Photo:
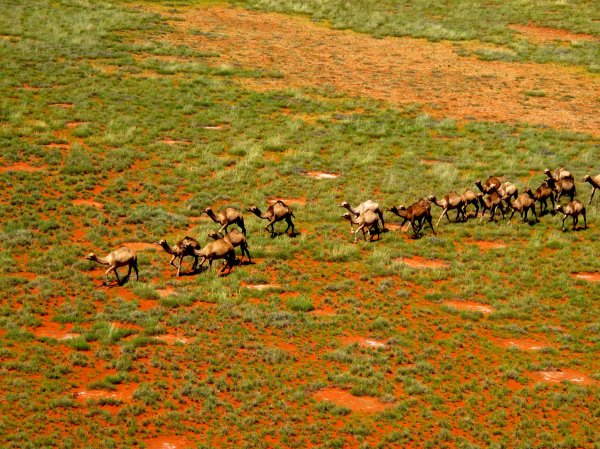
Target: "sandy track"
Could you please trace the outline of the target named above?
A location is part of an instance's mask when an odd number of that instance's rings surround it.
[[[516,123],[521,122],[600,134],[600,77],[582,69],[549,64],[491,62],[459,56],[454,45],[446,42],[436,43],[410,38],[391,38],[379,39],[349,31],[332,30],[300,17],[258,12],[223,6],[182,9],[176,16],[184,20],[170,22],[179,30],[166,38],[203,51],[217,51],[221,56],[212,60],[215,65],[225,64],[279,71],[285,76],[279,79],[243,79],[245,87],[261,90],[329,86],[352,95],[363,96],[385,101],[398,106],[417,103],[423,104],[426,111],[434,116]],[[526,92],[543,92],[544,96],[527,95]],[[191,34],[190,30],[200,31],[205,34]]]

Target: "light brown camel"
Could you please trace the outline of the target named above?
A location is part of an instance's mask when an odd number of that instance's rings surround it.
[[[553,190],[548,186],[547,182],[543,182],[536,190],[534,194],[535,199],[540,203],[540,216],[543,215],[544,211],[548,212],[547,200],[550,199],[552,206],[553,211],[555,207],[555,194]]]
[[[445,214],[450,223],[450,219],[448,213],[449,210],[456,210],[457,212],[455,222],[458,222],[459,216],[463,216],[463,220],[466,220],[465,209],[465,205],[462,196],[458,194],[454,191],[444,196],[443,200],[438,200],[435,195],[431,195],[427,198],[430,202],[443,209],[442,213],[436,224],[437,227]]]
[[[597,175],[593,177],[589,175],[585,175],[582,181],[590,183],[593,187],[589,202],[588,204],[591,204],[596,189],[600,189],[600,174]]]
[[[347,212],[341,215],[345,219],[349,221],[358,226],[358,228],[354,232],[354,243],[358,242],[357,241],[357,233],[362,230],[364,240],[366,241],[366,232],[368,231],[370,235],[370,240],[371,242],[376,234],[380,239],[380,230],[378,225],[379,221],[379,215],[371,211],[367,211],[356,217],[352,212]]]
[[[572,202],[576,194],[576,188],[574,180],[571,178],[564,178],[556,181],[552,178],[547,178],[546,182],[548,185],[556,194],[555,200],[558,202],[563,194],[568,195]]]
[[[209,262],[209,270],[211,269],[213,260],[221,259],[225,259],[226,264],[219,273],[219,275],[223,274],[226,268],[229,267],[228,273],[230,273],[236,259],[234,247],[230,242],[223,239],[221,239],[208,243],[205,247],[200,250],[194,250],[194,254],[198,257],[201,257],[200,268],[207,259]]]
[[[209,232],[208,236],[214,240],[223,239],[231,243],[234,248],[239,246],[241,250],[241,255],[240,264],[243,260],[244,254],[246,254],[250,263],[252,262],[251,257],[249,252],[246,238],[243,234],[236,230],[233,230],[224,236],[214,231]]]
[[[465,217],[466,219],[466,207],[470,204],[471,204],[476,207],[475,208],[475,217],[477,217],[479,210],[479,201],[478,197],[476,193],[470,189],[466,189],[461,195],[463,201],[464,207]]]
[[[437,235],[432,225],[431,208],[430,202],[423,199],[411,204],[408,208],[402,205],[398,206],[399,207],[393,206],[387,210],[393,213],[404,219],[402,227],[407,220],[412,226],[415,237],[418,236],[423,226],[423,220],[427,221],[432,230],[433,234]]]
[[[379,205],[379,204],[371,200],[367,200],[356,207],[351,207],[348,201],[344,201],[338,205],[345,208],[357,218],[366,211],[370,211],[378,215],[379,219],[382,225],[382,229],[385,233],[385,226],[383,209]],[[354,233],[353,226],[354,222],[350,221],[351,233]]]
[[[513,183],[509,182],[503,182],[498,189],[499,194],[503,200],[509,201],[514,198],[516,200],[518,197],[518,188]]]
[[[483,185],[482,184],[481,180],[476,180],[475,184],[483,194],[488,194],[491,192],[492,186],[495,186],[496,189],[500,189],[501,185],[500,181],[497,177],[493,176],[489,176],[491,177],[488,177]]]
[[[198,241],[188,236],[177,242],[175,246],[170,246],[165,239],[161,239],[156,243],[160,246],[168,253],[172,255],[172,257],[169,263],[177,268],[177,276],[180,276],[180,270],[182,265],[183,257],[190,256],[194,257],[194,262],[192,266],[192,271],[195,271],[198,263],[198,257],[194,254],[194,250],[200,249],[201,247]],[[180,259],[178,265],[173,262],[176,258]]]
[[[495,187],[493,187],[488,195],[484,197],[483,193],[479,193],[478,196],[482,210],[482,214],[479,223],[481,223],[485,215],[486,210],[490,210],[490,217],[489,221],[493,221],[497,210],[500,209],[500,210],[504,219],[505,215],[504,207],[502,203],[502,200]]]
[[[549,169],[545,169],[543,173],[547,175],[547,177],[551,178],[556,181],[559,181],[565,179],[569,179],[573,181],[574,181],[574,178],[571,172],[561,166],[553,172]]]
[[[533,214],[537,222],[538,220],[537,215],[535,209],[535,197],[533,193],[529,187],[525,191],[525,192],[518,196],[516,200],[512,201],[509,196],[507,202],[508,206],[513,209],[513,210],[509,218],[509,221],[514,216],[515,212],[519,212],[521,216],[521,221],[524,222],[527,220],[527,215],[530,210]]]
[[[263,212],[255,206],[250,206],[249,211],[253,213],[258,217],[269,221],[268,225],[265,228],[268,232],[270,227],[271,238],[275,236],[274,223],[285,220],[288,225],[285,231],[286,234],[291,226],[293,236],[295,227],[292,221],[292,217],[295,217],[291,208],[282,201],[279,200],[269,206],[267,210]]]
[[[137,254],[132,250],[126,247],[122,247],[112,252],[105,257],[98,257],[95,253],[91,253],[84,257],[85,259],[94,261],[100,264],[109,266],[105,273],[106,279],[105,285],[108,285],[109,281],[108,275],[112,270],[115,274],[118,285],[122,285],[116,268],[126,266],[130,267],[129,268],[126,278],[127,280],[131,273],[132,267],[135,271],[137,280],[139,281],[139,275],[137,261]]]
[[[586,208],[581,202],[577,200],[572,200],[567,206],[563,206],[559,204],[556,206],[556,210],[564,215],[562,222],[562,231],[566,231],[564,224],[565,221],[568,216],[571,216],[573,220],[573,225],[572,229],[575,230],[579,219],[579,215],[582,215],[584,219],[584,229],[587,229],[586,212]]]
[[[242,213],[237,209],[230,207],[225,208],[216,215],[210,207],[207,207],[204,211],[214,222],[219,223],[222,227],[217,231],[220,232],[227,231],[228,226],[234,224],[238,225],[242,231],[243,234],[246,235],[246,231],[243,217]]]

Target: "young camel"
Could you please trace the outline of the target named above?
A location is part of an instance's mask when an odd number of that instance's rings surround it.
[[[117,279],[118,285],[122,285],[116,268],[126,266],[130,267],[129,268],[126,278],[129,278],[132,268],[135,270],[136,276],[136,280],[139,281],[139,275],[137,261],[137,254],[132,250],[126,247],[122,247],[112,252],[105,257],[99,257],[94,253],[90,253],[84,258],[98,263],[109,266],[105,273],[106,280],[105,285],[109,284],[108,274],[112,271],[114,272]]]
[[[212,269],[212,264],[213,260],[221,259],[225,259],[226,264],[219,273],[219,275],[223,274],[226,268],[229,267],[228,274],[231,272],[236,259],[234,247],[230,242],[224,239],[219,239],[208,244],[200,250],[194,250],[195,256],[202,258],[200,262],[200,269],[207,259],[209,262],[209,270]]]
[[[579,219],[579,215],[582,215],[584,219],[584,229],[587,229],[586,212],[586,208],[581,202],[577,200],[573,200],[566,206],[556,205],[556,210],[564,215],[562,222],[562,231],[566,231],[564,224],[565,221],[568,216],[571,216],[573,220],[573,225],[572,229],[575,230]]]
[[[255,214],[259,218],[268,220],[269,222],[265,228],[268,232],[270,227],[271,238],[275,236],[274,225],[277,222],[285,220],[288,225],[285,231],[285,234],[292,227],[292,236],[294,233],[295,226],[292,221],[292,217],[295,217],[291,207],[288,206],[283,202],[279,200],[268,207],[268,209],[264,213],[255,206],[250,206],[249,211]]]
[[[437,227],[445,214],[450,223],[450,219],[448,213],[449,210],[457,210],[455,221],[458,222],[459,216],[462,216],[463,220],[466,221],[465,208],[465,204],[462,196],[453,191],[448,194],[441,200],[438,200],[435,196],[431,195],[427,198],[430,202],[434,204],[443,209],[442,213],[436,224]]]
[[[525,192],[520,195],[515,201],[511,201],[510,196],[507,200],[508,206],[513,209],[513,210],[509,218],[510,221],[514,215],[517,210],[520,214],[522,223],[526,221],[528,212],[531,211],[534,216],[536,221],[538,221],[537,215],[535,209],[535,198],[533,193],[529,187],[528,187]]]
[[[194,255],[194,250],[200,249],[201,247],[198,241],[188,236],[177,242],[175,246],[170,246],[165,239],[161,239],[156,243],[160,246],[168,253],[172,255],[172,257],[169,263],[177,268],[177,276],[180,276],[180,270],[182,265],[183,257],[190,256],[194,257],[194,262],[192,266],[192,271],[195,271],[198,263],[198,257]],[[178,265],[173,262],[176,258],[180,259]]]
[[[426,220],[431,228],[434,235],[437,235],[432,225],[431,208],[430,203],[425,200],[419,200],[411,205],[407,208],[402,205],[397,207],[393,206],[387,210],[393,213],[404,219],[402,226],[407,220],[411,223],[415,237],[419,235],[423,225],[423,221]]]
[[[550,199],[552,206],[552,210],[554,210],[555,204],[555,195],[554,191],[550,188],[546,182],[543,182],[536,190],[534,193],[534,199],[540,203],[540,216],[543,215],[544,211],[548,212],[547,200]]]
[[[243,234],[236,230],[233,230],[224,236],[214,231],[209,232],[208,236],[215,240],[223,239],[229,242],[234,248],[239,246],[241,250],[241,255],[240,264],[243,260],[244,254],[246,254],[250,263],[252,263],[250,254],[249,252],[246,238]]]
[[[208,207],[203,211],[215,222],[221,224],[221,227],[218,231],[219,233],[224,231],[227,232],[228,225],[234,224],[238,225],[242,231],[243,234],[246,235],[246,231],[243,217],[242,213],[238,210],[232,207],[228,207],[222,210],[222,211],[215,215],[212,208]]]
[[[600,189],[600,174],[597,175],[593,177],[589,175],[585,175],[582,181],[590,183],[593,187],[589,202],[588,204],[591,204],[596,189]]]
[[[551,178],[556,181],[559,181],[565,179],[569,179],[573,181],[574,181],[574,178],[571,172],[561,166],[553,172],[549,169],[545,169],[543,173],[547,175],[547,177]]]
[[[552,178],[547,178],[546,182],[548,185],[556,194],[555,200],[558,202],[563,194],[565,194],[570,197],[570,199],[572,202],[576,194],[576,188],[574,180],[571,178],[564,178],[556,181]]]
[[[354,243],[358,242],[357,241],[357,233],[362,230],[364,239],[366,242],[366,231],[368,231],[370,235],[370,240],[371,242],[376,234],[379,240],[381,231],[380,231],[378,223],[379,223],[379,215],[371,211],[366,211],[358,217],[355,217],[353,213],[347,212],[340,216],[358,226],[358,228],[354,232]]]
[[[486,180],[484,185],[482,185],[481,180],[476,180],[475,184],[479,189],[482,193],[487,194],[491,192],[494,187],[499,190],[501,186],[501,182],[498,178],[494,176],[491,176]]]
[[[504,219],[505,217],[505,213],[501,198],[496,189],[492,188],[489,194],[485,198],[483,193],[479,193],[478,196],[482,210],[482,214],[479,223],[481,223],[485,215],[486,210],[490,210],[490,217],[489,221],[493,221],[498,208],[501,212]]]
[[[347,201],[344,201],[338,205],[345,208],[352,214],[357,218],[362,214],[363,214],[367,211],[370,211],[378,215],[379,220],[381,220],[382,229],[385,233],[385,227],[383,209],[379,205],[379,204],[371,200],[367,200],[353,209]],[[351,233],[354,233],[353,226],[353,221],[350,221]]]
[[[498,189],[499,194],[505,201],[509,201],[514,198],[516,200],[518,197],[518,188],[513,183],[509,182],[503,182]]]

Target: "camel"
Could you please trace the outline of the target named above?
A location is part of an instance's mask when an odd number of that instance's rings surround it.
[[[476,180],[475,184],[483,194],[488,194],[491,192],[492,186],[495,186],[496,189],[500,189],[501,185],[501,184],[500,180],[496,177],[495,176],[491,176],[486,180],[484,185],[482,185],[481,180]]]
[[[212,230],[208,235],[211,239],[218,240],[222,238],[231,243],[234,248],[240,246],[241,252],[240,264],[243,260],[244,254],[246,254],[250,263],[252,263],[250,254],[248,248],[246,237],[241,233],[234,229],[224,236]]]
[[[292,236],[294,233],[295,226],[292,221],[292,217],[295,217],[291,208],[282,201],[279,200],[269,206],[266,212],[263,212],[255,206],[250,206],[249,211],[255,214],[259,218],[269,220],[269,224],[264,229],[271,232],[271,237],[275,237],[274,224],[277,222],[285,220],[288,225],[285,231],[286,234],[290,227],[292,228]]]
[[[589,175],[585,175],[582,181],[590,183],[593,187],[589,202],[588,204],[591,204],[596,189],[600,189],[600,174],[597,175],[593,177]]]
[[[379,205],[379,204],[371,200],[368,200],[358,205],[356,208],[351,207],[347,201],[344,201],[338,205],[345,208],[357,218],[362,214],[369,211],[376,213],[381,221],[382,229],[385,233],[385,227],[383,209]],[[351,234],[354,233],[353,226],[354,222],[350,220]]]
[[[556,194],[555,200],[558,202],[563,194],[569,195],[571,201],[573,201],[576,194],[576,188],[574,180],[571,178],[564,178],[556,181],[552,178],[547,178],[546,182],[548,185]]]
[[[474,205],[476,210],[475,211],[475,217],[477,217],[479,210],[479,202],[477,194],[470,189],[466,189],[464,193],[462,194],[461,195],[463,201],[464,207],[465,217],[466,215],[466,207],[470,204]]]
[[[505,182],[498,188],[498,192],[504,201],[509,201],[514,198],[516,200],[518,197],[518,189],[513,183],[509,182]]]
[[[136,280],[139,281],[139,275],[137,261],[137,254],[132,250],[126,247],[122,247],[112,252],[105,257],[98,257],[95,253],[91,253],[84,257],[85,259],[94,261],[100,264],[109,266],[105,273],[106,279],[105,285],[108,285],[109,281],[108,275],[112,270],[115,274],[118,285],[122,285],[117,270],[117,268],[125,266],[129,267],[128,273],[126,277],[128,279],[131,273],[132,267],[135,271],[136,275]]]
[[[238,225],[242,231],[243,234],[246,235],[246,231],[243,217],[242,213],[238,210],[232,207],[228,207],[222,210],[222,211],[215,215],[212,208],[208,207],[203,211],[215,222],[221,224],[221,228],[217,232],[227,232],[228,225],[234,224]]]
[[[200,262],[200,269],[207,259],[209,262],[209,270],[212,269],[212,264],[213,260],[221,259],[225,259],[226,264],[219,273],[220,276],[225,270],[225,268],[229,267],[228,273],[230,273],[236,260],[235,251],[231,242],[224,239],[219,239],[215,241],[208,243],[205,247],[200,250],[194,250],[194,255],[202,258]]]
[[[371,211],[366,211],[358,217],[355,217],[351,212],[347,212],[341,215],[345,219],[349,221],[354,224],[358,225],[358,228],[354,232],[354,243],[358,242],[357,241],[357,233],[362,230],[364,239],[366,242],[366,232],[368,229],[370,236],[370,240],[371,242],[376,234],[380,239],[380,231],[378,223],[380,218],[377,214]]]
[[[180,276],[180,270],[182,265],[183,257],[190,256],[194,257],[194,262],[192,266],[192,271],[195,271],[198,263],[198,257],[194,255],[194,251],[201,248],[198,241],[188,236],[177,242],[175,246],[171,247],[163,238],[156,243],[163,248],[168,253],[172,255],[172,257],[169,263],[177,268],[177,276]],[[173,262],[176,258],[180,259],[178,265]]]
[[[482,208],[482,214],[479,223],[481,223],[484,217],[486,209],[490,211],[490,217],[489,221],[493,221],[498,208],[501,212],[504,219],[505,217],[505,213],[501,198],[497,191],[495,186],[485,198],[481,191],[478,195],[479,201]]]
[[[533,193],[529,187],[513,202],[508,196],[507,202],[508,206],[513,209],[513,210],[509,218],[510,221],[514,215],[517,211],[520,213],[522,222],[525,222],[527,219],[528,210],[532,212],[534,216],[536,221],[538,221],[537,215],[535,211],[535,197]]]
[[[544,211],[548,212],[547,200],[550,199],[552,206],[552,210],[554,210],[555,204],[555,195],[554,191],[550,188],[546,182],[543,182],[536,190],[534,193],[534,199],[540,203],[540,216],[543,215]]]
[[[552,180],[559,181],[565,179],[569,179],[574,182],[574,178],[571,172],[561,166],[553,172],[549,169],[545,169],[543,173],[547,175],[547,177],[554,179]]]
[[[564,224],[565,221],[568,216],[571,216],[573,220],[573,225],[572,229],[575,230],[579,219],[579,215],[582,215],[584,219],[584,229],[587,229],[586,213],[586,209],[584,205],[578,200],[573,200],[566,206],[556,205],[556,210],[564,215],[562,222],[562,231],[566,231]]]
[[[434,195],[430,195],[427,199],[434,204],[443,209],[442,213],[436,225],[437,227],[445,214],[446,218],[447,216],[448,222],[451,222],[447,211],[456,209],[457,211],[455,221],[458,222],[459,216],[460,214],[466,222],[465,209],[465,204],[463,200],[462,196],[453,191],[448,194],[441,200],[438,200]]]
[[[432,225],[431,208],[430,204],[428,201],[421,199],[408,207],[408,208],[402,205],[397,207],[393,206],[387,210],[393,213],[404,219],[402,226],[407,220],[411,223],[415,237],[419,235],[423,225],[423,220],[426,220],[431,228],[434,235],[437,235]]]

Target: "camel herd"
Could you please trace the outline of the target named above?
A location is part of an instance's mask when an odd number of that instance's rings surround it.
[[[480,223],[488,211],[492,222],[498,211],[504,216],[511,209],[510,221],[517,211],[524,223],[530,212],[538,222],[535,204],[539,202],[540,216],[549,212],[547,201],[551,202],[554,211],[563,214],[562,231],[566,230],[564,224],[568,216],[572,217],[574,231],[579,221],[579,216],[583,217],[585,230],[587,228],[586,207],[575,198],[576,190],[574,175],[563,167],[553,170],[543,170],[548,178],[534,191],[528,186],[520,195],[516,185],[510,182],[501,182],[496,176],[491,176],[482,183],[479,179],[475,183],[479,193],[467,188],[462,194],[452,191],[440,199],[432,195],[425,199],[421,199],[409,206],[392,206],[386,210],[403,219],[402,226],[409,222],[416,238],[420,235],[425,221],[435,235],[431,212],[432,203],[441,208],[442,212],[436,224],[437,227],[445,215],[450,223],[449,211],[456,210],[455,221],[466,221],[470,215],[467,210],[468,205],[474,207],[473,217],[477,217],[481,210]],[[229,206],[217,214],[209,207],[203,211],[213,220],[221,226],[218,231],[212,231],[207,235],[214,240],[202,247],[196,239],[186,236],[172,247],[163,239],[156,242],[166,252],[172,255],[170,262],[177,270],[177,276],[180,275],[183,259],[188,256],[193,257],[192,271],[200,270],[206,260],[211,270],[213,260],[224,259],[226,264],[218,273],[230,272],[236,262],[235,247],[241,247],[241,263],[245,254],[251,263],[251,258],[246,238],[246,230],[242,212]],[[369,200],[353,208],[346,200],[338,205],[349,210],[341,216],[350,222],[350,231],[356,241],[360,230],[365,241],[367,232],[372,240],[382,232],[386,232],[383,210],[378,203]],[[127,279],[133,269],[139,279],[136,251],[122,247],[104,257],[99,257],[93,252],[84,258],[110,267],[104,272],[107,284],[110,271],[114,272],[118,283],[122,284],[116,268],[128,266]],[[292,208],[278,199],[263,212],[254,205],[247,210],[261,219],[268,220],[265,230],[275,237],[275,223],[283,221],[287,223],[286,233],[291,229],[293,235],[295,228],[291,218],[295,218]],[[593,188],[588,205],[592,202],[596,189],[600,189],[600,174],[594,176],[586,175],[581,181],[590,183]],[[569,203],[563,206],[558,202],[562,196],[569,197]],[[241,231],[236,230],[228,231],[230,225],[237,225]]]

